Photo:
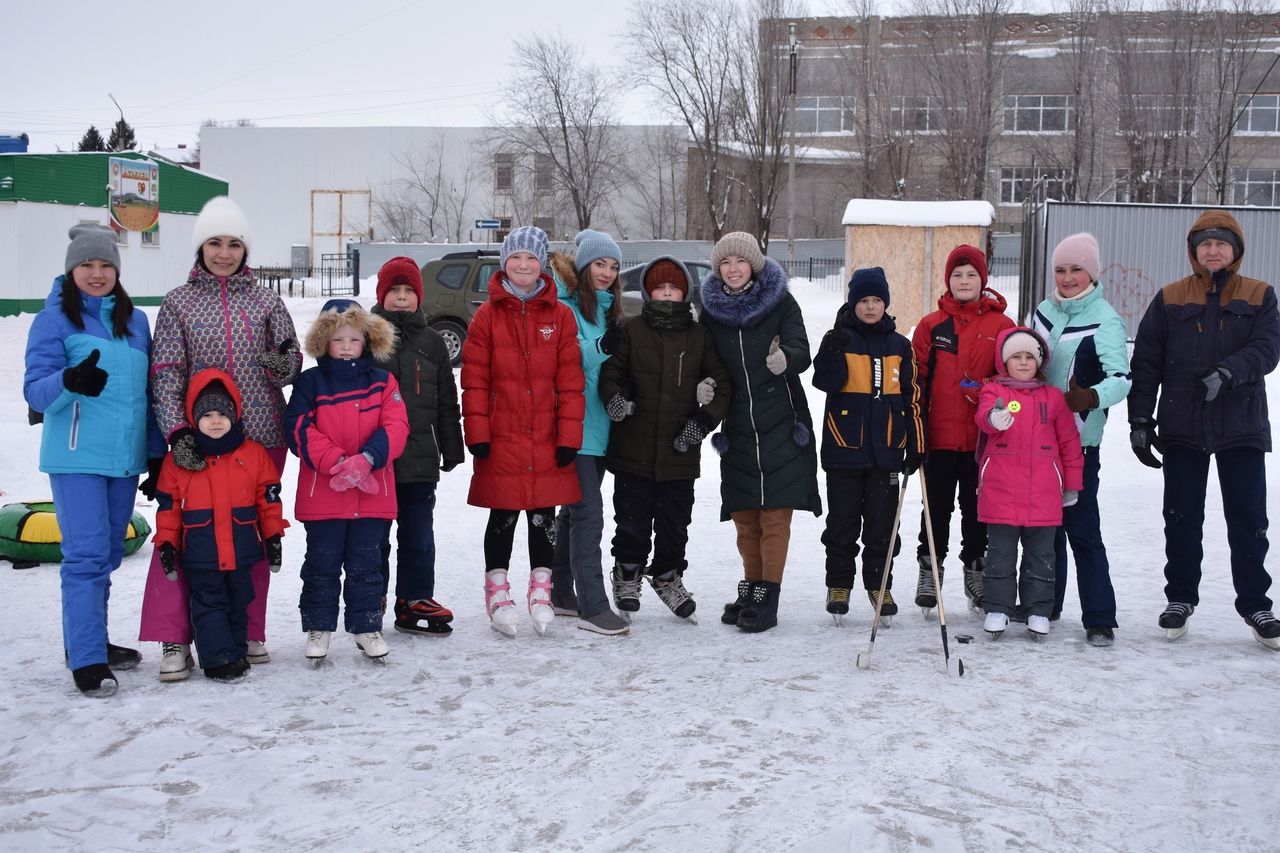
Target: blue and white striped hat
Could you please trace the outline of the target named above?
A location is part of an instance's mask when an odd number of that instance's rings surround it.
[[[500,254],[500,264],[504,267],[510,255],[521,251],[531,253],[536,257],[543,268],[547,267],[547,258],[549,247],[549,238],[543,230],[535,226],[525,225],[511,231],[503,242]]]

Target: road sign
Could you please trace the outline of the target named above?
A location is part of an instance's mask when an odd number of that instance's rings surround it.
[[[501,222],[497,219],[479,219],[475,221],[475,228],[478,230],[501,230]]]

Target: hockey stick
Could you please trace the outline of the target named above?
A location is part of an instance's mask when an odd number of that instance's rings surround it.
[[[909,476],[901,475],[901,480],[897,508],[894,520],[878,595],[869,644],[867,650],[858,654],[856,658],[856,667],[865,670],[870,667],[871,658],[881,617],[881,611],[894,554]]]
[[[923,464],[919,470],[924,521],[937,600],[937,605],[944,661],[948,674],[959,677],[964,675],[964,665],[960,658],[951,659],[949,649],[941,582],[937,560],[927,493],[927,484]]]

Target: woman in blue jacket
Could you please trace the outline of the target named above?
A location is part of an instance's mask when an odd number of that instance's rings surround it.
[[[44,415],[39,467],[49,475],[57,519],[62,535],[61,589],[64,648],[77,687],[88,696],[113,695],[118,685],[111,667],[130,670],[140,662],[138,651],[109,644],[107,611],[111,573],[121,564],[126,529],[131,519],[139,474],[147,470],[149,409],[147,387],[150,335],[147,317],[135,309],[119,278],[120,259],[114,232],[99,224],[82,224],[71,228],[64,275],[56,278],[45,308],[38,314],[30,330],[25,357],[24,397],[31,409]]]

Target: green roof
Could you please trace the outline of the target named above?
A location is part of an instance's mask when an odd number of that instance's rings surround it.
[[[149,157],[136,151],[113,153],[0,154],[0,201],[22,201],[107,208],[108,160],[111,156],[156,162],[159,168],[160,210],[166,213],[198,213],[209,198],[228,194],[228,183],[191,168],[172,163],[158,156]]]

